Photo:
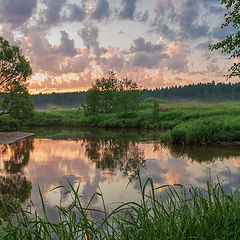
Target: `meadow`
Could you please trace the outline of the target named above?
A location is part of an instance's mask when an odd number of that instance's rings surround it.
[[[37,110],[33,119],[24,123],[24,126],[29,127],[50,127],[54,126],[69,127],[82,127],[105,128],[133,128],[156,129],[163,131],[160,136],[162,143],[169,144],[196,145],[223,144],[229,144],[240,140],[240,104],[204,104],[176,103],[160,102],[160,107],[157,112],[154,113],[154,105],[150,101],[146,101],[141,104],[138,112],[125,117],[115,113],[101,114],[85,117],[82,109],[78,110],[74,109],[63,109]]]

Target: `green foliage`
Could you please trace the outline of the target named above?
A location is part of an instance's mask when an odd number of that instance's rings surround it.
[[[225,141],[230,142],[240,140],[239,135],[240,137],[240,125],[239,127],[240,116],[235,117],[221,116],[221,118],[217,117],[209,117],[202,119],[202,118],[185,122],[179,124],[171,130],[161,135],[162,140],[167,143],[179,144],[190,145],[208,145],[214,143]]]
[[[85,114],[86,116],[91,115],[95,115],[99,113],[111,113],[113,110],[113,98],[114,94],[117,90],[118,86],[118,80],[115,73],[113,72],[109,72],[108,76],[97,79],[95,83],[92,86],[87,92],[86,97],[84,109],[85,109]]]
[[[26,87],[26,82],[30,76],[32,72],[29,62],[23,55],[22,57],[19,47],[10,45],[9,42],[0,37],[0,92],[4,93],[3,97],[0,101],[0,116],[4,114],[10,114],[12,118],[22,121],[29,118],[33,117],[33,109],[34,107],[29,94]]]
[[[153,104],[153,117],[154,119],[158,119],[159,111],[160,111],[159,106],[159,102],[158,101],[154,101]]]
[[[25,87],[21,86],[18,82],[14,82],[9,88],[9,93],[5,95],[4,99],[1,101],[0,108],[1,111],[0,116],[4,114],[9,114],[11,115],[13,119],[17,119],[21,121],[28,119],[33,117],[34,113],[34,106],[30,98],[30,95]]]
[[[24,85],[29,77],[32,73],[32,69],[31,69],[29,61],[22,55],[20,50],[18,46],[11,46],[9,42],[0,36],[0,92],[2,91],[4,92],[8,91],[8,87],[12,85],[14,82],[18,82],[19,84]]]
[[[153,118],[153,112],[154,104],[142,104],[140,106],[140,110],[135,114],[130,114],[126,117],[120,119],[119,114],[114,113],[93,115],[85,117],[83,109],[79,111],[73,110],[57,110],[35,111],[34,119],[25,122],[25,126],[35,127],[52,126],[83,127],[116,128],[142,128],[164,130],[170,130],[167,132],[161,132],[161,138],[164,143],[178,143],[186,145],[206,145],[214,143],[226,141],[230,143],[234,141],[240,141],[239,123],[240,117],[240,104],[183,104],[165,103],[163,108],[158,113],[157,118]]]
[[[104,197],[101,191],[94,194],[88,204],[84,206],[81,198],[79,185],[75,190],[70,181],[72,202],[68,207],[58,206],[58,222],[53,222],[49,219],[42,193],[39,187],[39,192],[43,213],[42,218],[37,212],[33,213],[20,207],[20,214],[17,210],[13,216],[14,218],[9,217],[1,223],[0,238],[9,240],[16,239],[113,239],[120,240],[137,239],[142,240],[151,239],[155,240],[168,239],[240,239],[240,193],[238,189],[228,194],[224,191],[223,186],[220,182],[213,184],[207,182],[204,188],[200,188],[189,185],[184,186],[177,184],[173,186],[169,185],[164,185],[156,188],[151,178],[148,178],[146,182],[142,183],[140,178],[140,199],[136,202],[131,202],[119,203],[117,207],[111,210],[107,210]],[[94,201],[101,201],[103,206],[100,210],[91,206]],[[165,202],[159,193],[159,191],[163,193],[168,197]],[[60,186],[52,190],[53,191],[64,187]]]
[[[116,73],[110,71],[108,76],[97,80],[87,92],[86,97],[84,108],[86,116],[94,115],[102,113],[109,113],[116,112],[120,115],[125,117],[129,114],[136,112],[141,99],[141,94],[138,87],[136,83],[126,78],[121,81],[116,78]]]
[[[136,83],[131,80],[129,80],[126,78],[121,81],[119,81],[118,86],[118,91],[114,93],[113,103],[114,107],[114,111],[123,117],[127,117],[129,114],[133,114],[136,113],[139,107],[141,100],[142,93]]]
[[[0,121],[0,132],[16,131],[19,128],[20,124],[18,120],[17,119],[13,119],[12,117],[8,115],[3,115],[5,116],[1,116]]]
[[[233,33],[232,33],[226,37],[227,38],[211,46],[210,47],[211,50],[217,49],[221,49],[222,51],[227,53],[230,54],[230,59],[232,58],[236,58],[240,57],[240,33],[239,29],[240,23],[240,4],[239,0],[221,0],[221,4],[224,4],[225,8],[226,8],[227,12],[224,17],[225,17],[225,21],[222,25],[222,28],[226,27],[230,25],[237,31]],[[230,74],[226,76],[229,78],[236,76],[240,76],[240,62],[236,62],[229,70]]]
[[[85,103],[83,106],[85,114],[85,116],[88,116],[97,114],[101,112],[101,92],[95,89],[90,89],[87,91]]]

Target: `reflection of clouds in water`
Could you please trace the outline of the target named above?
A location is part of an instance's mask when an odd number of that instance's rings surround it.
[[[235,149],[229,149],[226,153],[222,150],[220,158],[217,158],[218,148],[210,153],[211,156],[199,156],[196,148],[173,149],[171,153],[167,147],[156,146],[155,142],[141,143],[133,142],[126,137],[113,139],[109,138],[102,140],[101,137],[96,138],[92,136],[88,139],[75,141],[70,140],[34,139],[34,146],[27,168],[28,178],[32,183],[32,200],[39,211],[41,204],[38,189],[38,184],[41,188],[46,202],[46,207],[50,215],[56,213],[55,205],[57,199],[61,199],[63,203],[68,204],[72,201],[69,193],[70,187],[66,177],[76,190],[79,183],[81,199],[84,206],[87,204],[94,193],[99,191],[100,187],[108,203],[120,201],[130,201],[140,199],[138,182],[136,181],[131,184],[125,189],[128,182],[128,178],[122,175],[125,167],[131,173],[139,163],[136,159],[140,156],[142,151],[144,151],[144,158],[148,159],[146,163],[146,168],[141,169],[141,179],[143,183],[150,177],[154,182],[156,187],[168,184],[180,183],[184,185],[189,183],[195,186],[204,186],[211,176],[213,180],[217,175],[224,180],[224,186],[228,191],[233,186],[237,186],[240,180],[239,170],[236,166],[239,158]],[[101,206],[101,200],[99,196],[91,203],[96,207]],[[49,193],[49,190],[62,184],[64,187]],[[167,196],[165,191],[161,191],[161,196],[165,198]],[[231,181],[230,183],[228,167],[231,171]],[[215,161],[214,163],[210,161],[210,157],[214,157]],[[200,153],[206,153],[206,149],[202,149]],[[186,157],[186,153],[191,156],[191,160]],[[99,149],[99,156],[94,150]],[[3,155],[6,157],[5,153],[0,152],[0,156]],[[224,162],[217,160],[225,158]],[[207,163],[201,160],[208,159]],[[197,157],[196,161],[192,158]],[[184,157],[180,154],[185,154]]]
[[[175,158],[171,157],[168,153],[166,157],[166,154],[163,159],[149,159],[146,163],[146,168],[141,170],[141,180],[144,184],[146,182],[148,178],[152,178],[154,183],[158,186],[164,185],[167,184],[173,184],[177,183],[186,184],[191,176],[191,174],[188,170],[187,167],[186,160],[179,158]],[[139,185],[137,182],[134,187],[138,189],[139,189]]]
[[[75,176],[73,175],[70,175],[66,176],[62,177],[62,178],[59,182],[62,187],[60,189],[61,200],[64,202],[67,199],[68,195],[68,194],[71,190],[71,186],[74,186],[75,181],[79,179]]]

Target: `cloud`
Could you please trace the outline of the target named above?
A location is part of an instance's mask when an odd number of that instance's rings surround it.
[[[175,19],[177,14],[176,15],[175,6],[173,0],[154,0],[154,9],[158,14],[158,16],[163,17],[163,16],[167,16],[167,18],[171,20]]]
[[[61,31],[61,43],[58,49],[64,56],[74,56],[78,53],[77,52],[74,46],[74,40],[70,40],[68,35],[65,31]]]
[[[92,51],[92,52],[97,60],[101,55],[102,54],[106,52],[106,49],[102,47],[99,46],[98,36],[99,32],[99,31],[97,27],[98,26],[94,26],[90,25],[91,26],[86,26],[79,31],[79,35],[82,39],[85,47],[86,47],[88,51]]]
[[[137,0],[122,0],[121,5],[123,6],[119,14],[120,19],[128,19],[133,20],[134,18],[134,12],[135,14]]]
[[[202,50],[206,50],[209,51],[209,46],[213,44],[212,40],[210,40],[203,42],[199,43],[196,47],[196,49]]]
[[[0,0],[0,21],[2,22],[11,24],[12,27],[18,27],[28,21],[31,17],[37,4],[37,0]]]
[[[150,42],[148,41],[147,43],[143,37],[140,37],[136,39],[133,42],[133,43],[130,48],[130,52],[141,52],[139,51],[147,52],[151,52],[162,51],[164,48],[165,47],[161,44],[153,44]]]
[[[98,0],[95,10],[92,12],[91,17],[95,20],[99,20],[99,21],[105,18],[110,16],[110,8],[108,0]]]
[[[208,17],[203,18],[203,15],[209,15],[208,11],[207,6],[215,7],[210,0],[203,1],[197,0],[183,0],[176,4],[176,2],[172,0],[155,0],[154,4],[156,16],[150,25],[154,33],[159,33],[171,41],[181,40],[182,41],[191,41],[199,38],[208,36],[210,28],[208,22],[204,20]]]
[[[79,73],[85,70],[90,64],[90,60],[87,53],[86,49],[79,49],[75,48],[73,40],[70,40],[68,35],[65,31],[61,31],[61,40],[60,44],[52,46],[48,41],[47,37],[45,32],[33,28],[29,30],[26,34],[24,41],[24,48],[26,55],[30,57],[30,61],[34,71],[34,73],[39,72],[45,72],[49,74],[54,75],[72,73]]]
[[[46,8],[45,13],[44,11],[45,17],[45,23],[47,26],[52,25],[58,24],[60,22],[61,16],[61,12],[64,6],[66,5],[67,1],[68,0],[45,0]]]
[[[132,42],[134,43],[130,46],[130,50],[129,52],[130,54],[134,53],[132,57],[131,58],[132,65],[136,67],[142,67],[151,69],[154,68],[158,67],[161,60],[165,59],[169,56],[164,52],[166,49],[164,45],[160,42],[153,44],[149,41],[145,41],[145,39],[141,37],[139,37]]]
[[[70,4],[68,5],[69,15],[64,19],[69,22],[75,21],[80,22],[81,22],[85,19],[86,15],[86,13],[84,7],[80,7],[75,4]]]
[[[153,32],[160,34],[166,38],[171,40],[172,42],[176,37],[176,29],[175,29],[177,22],[178,14],[177,14],[173,0],[154,0],[154,10],[156,15],[154,19],[155,20],[151,20],[150,27],[153,28]]]
[[[135,17],[137,21],[142,22],[147,22],[149,18],[149,14],[147,10],[143,13],[144,12],[140,12],[136,13],[136,16]]]
[[[209,27],[206,23],[204,24],[199,24],[200,11],[201,9],[200,1],[192,0],[184,0],[182,1],[181,2],[181,9],[180,13],[178,17],[179,18],[180,36],[186,40],[187,39],[195,39],[200,37],[207,36],[209,31]]]
[[[174,73],[188,72],[188,63],[187,59],[189,52],[189,50],[185,48],[178,42],[172,42],[168,47],[168,48],[167,52],[169,57],[166,60],[166,65],[168,69]]]
[[[124,57],[123,51],[120,49],[116,49],[111,47],[107,49],[106,53],[102,56],[100,60],[101,62],[99,63],[103,72],[103,74],[107,74],[110,70],[116,71],[118,73],[122,72],[123,69],[125,69],[128,62],[127,61]]]
[[[55,92],[62,91],[72,91],[85,90],[89,87],[90,83],[94,81],[94,78],[93,78],[91,69],[87,69],[83,72],[71,75],[71,76],[64,74],[60,75],[57,77],[54,75],[45,75],[44,80],[40,81],[36,79],[31,80],[29,87],[34,92],[50,92],[57,91]]]
[[[151,69],[156,68],[159,66],[160,61],[168,57],[166,56],[168,55],[164,54],[155,53],[149,54],[150,53],[137,52],[134,56],[132,60],[132,62],[133,66],[147,68]]]

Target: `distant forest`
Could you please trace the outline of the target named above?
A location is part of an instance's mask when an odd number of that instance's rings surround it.
[[[158,88],[150,90],[146,89],[143,90],[143,99],[149,98],[153,97],[172,102],[185,102],[206,103],[229,102],[240,102],[240,83],[227,83],[229,84],[221,83],[216,84],[214,81],[210,83],[205,83],[193,84],[185,86],[175,86],[163,88]],[[74,92],[70,93],[62,93],[40,94],[31,96],[35,106],[38,109],[45,109],[57,107],[64,108],[74,108],[77,104],[80,105],[85,101],[86,92]]]

